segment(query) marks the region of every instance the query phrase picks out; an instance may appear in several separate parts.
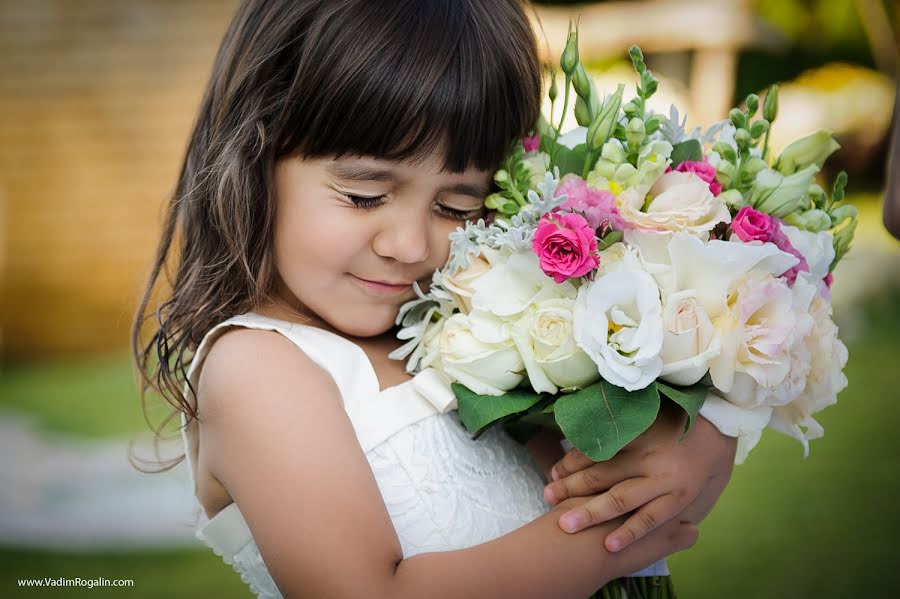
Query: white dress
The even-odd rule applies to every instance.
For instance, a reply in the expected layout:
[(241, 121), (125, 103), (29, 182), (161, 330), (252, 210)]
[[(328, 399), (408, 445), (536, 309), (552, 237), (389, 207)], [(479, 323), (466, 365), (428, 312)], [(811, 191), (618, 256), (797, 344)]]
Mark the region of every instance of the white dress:
[[(312, 326), (287, 322), (249, 313), (232, 318), (211, 329), (200, 343), (187, 376), (196, 389), (200, 368), (214, 339), (231, 327), (241, 327), (277, 331), (291, 341), (332, 376), (341, 394), (346, 411), (371, 468), (400, 541), (404, 559), (424, 552), (462, 549), (498, 538), (536, 519), (551, 507), (543, 501), (543, 480), (525, 448), (509, 437), (500, 427), (493, 427), (474, 441), (452, 408), (454, 397), (447, 384), (428, 368), (406, 382), (380, 391), (373, 366), (361, 347), (338, 335)], [(282, 597), (263, 561), (249, 529), (237, 505), (233, 502), (209, 520), (200, 507), (196, 536), (234, 568), (255, 595), (266, 598)], [(186, 454), (192, 481), (197, 462), (198, 426), (194, 420), (182, 428)], [(638, 574), (667, 574), (664, 562)]]

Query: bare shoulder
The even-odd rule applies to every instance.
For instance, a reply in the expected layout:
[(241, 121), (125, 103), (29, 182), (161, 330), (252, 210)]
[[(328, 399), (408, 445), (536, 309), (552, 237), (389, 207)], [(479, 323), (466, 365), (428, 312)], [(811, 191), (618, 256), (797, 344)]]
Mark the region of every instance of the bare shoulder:
[[(401, 548), (376, 482), (331, 376), (293, 343), (276, 332), (237, 329), (224, 334), (211, 346), (198, 383), (198, 404), (200, 412), (200, 453), (210, 473), (223, 485), (244, 516), (269, 571), (284, 594), (323, 596), (339, 589), (347, 596), (365, 595), (367, 590), (363, 582), (387, 584), (397, 562), (402, 558)], [(347, 570), (363, 573), (358, 577), (346, 577)], [(348, 546), (346, 538), (357, 539)]]

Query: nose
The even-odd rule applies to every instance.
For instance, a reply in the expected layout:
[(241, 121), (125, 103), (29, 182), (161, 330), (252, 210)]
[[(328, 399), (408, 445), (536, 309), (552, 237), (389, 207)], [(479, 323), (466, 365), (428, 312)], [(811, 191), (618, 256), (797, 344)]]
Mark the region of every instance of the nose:
[(380, 256), (395, 259), (400, 262), (413, 264), (425, 261), (429, 255), (429, 236), (430, 232), (428, 216), (422, 217), (411, 213), (400, 217), (392, 218), (381, 229), (373, 240), (373, 250)]

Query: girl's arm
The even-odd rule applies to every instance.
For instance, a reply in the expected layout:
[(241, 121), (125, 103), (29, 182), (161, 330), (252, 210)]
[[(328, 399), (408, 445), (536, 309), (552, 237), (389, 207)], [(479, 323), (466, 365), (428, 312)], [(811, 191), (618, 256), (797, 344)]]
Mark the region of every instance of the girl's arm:
[(585, 499), (575, 497), (547, 514), (501, 538), (468, 549), (420, 554), (406, 560), (374, 477), (341, 402), (341, 396), (331, 377), (286, 339), (272, 332), (238, 330), (224, 334), (211, 348), (198, 385), (200, 417), (200, 469), (212, 473), (240, 507), (268, 569), (285, 597), (358, 597), (387, 598), (496, 596), (585, 598), (608, 581), (694, 544), (697, 532), (695, 527), (674, 520), (617, 555), (608, 554), (603, 547), (603, 538), (618, 521), (574, 535), (565, 534), (556, 524), (560, 511), (581, 504)]

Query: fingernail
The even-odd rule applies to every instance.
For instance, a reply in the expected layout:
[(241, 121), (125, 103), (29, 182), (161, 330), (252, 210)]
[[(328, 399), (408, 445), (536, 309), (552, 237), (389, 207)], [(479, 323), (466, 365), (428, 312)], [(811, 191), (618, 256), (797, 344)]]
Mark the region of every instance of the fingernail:
[(617, 552), (622, 548), (623, 544), (622, 540), (616, 537), (608, 539), (608, 544), (607, 544), (609, 551), (613, 552)]
[(551, 487), (550, 486), (546, 486), (543, 493), (544, 499), (549, 503), (554, 504), (556, 501), (556, 497)]
[(554, 465), (551, 470), (551, 477), (553, 481), (557, 481), (560, 477)]
[(577, 513), (571, 512), (562, 516), (560, 523), (562, 529), (566, 532), (573, 533), (578, 531), (581, 525), (581, 518)]

